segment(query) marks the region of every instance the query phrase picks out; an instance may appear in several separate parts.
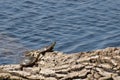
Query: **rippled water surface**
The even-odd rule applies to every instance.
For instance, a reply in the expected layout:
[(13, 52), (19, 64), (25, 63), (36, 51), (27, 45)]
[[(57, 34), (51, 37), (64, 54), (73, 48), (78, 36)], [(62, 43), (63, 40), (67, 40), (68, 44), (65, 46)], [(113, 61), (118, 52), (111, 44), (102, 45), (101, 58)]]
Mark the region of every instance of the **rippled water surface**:
[(21, 55), (24, 51), (29, 50), (38, 49), (45, 45), (47, 45), (54, 41), (57, 41), (57, 46), (56, 44), (55, 50), (62, 51), (67, 53), (71, 53), (85, 51), (100, 49), (107, 47), (120, 47), (120, 0), (0, 0), (0, 53), (0, 64), (18, 63), (19, 60)]

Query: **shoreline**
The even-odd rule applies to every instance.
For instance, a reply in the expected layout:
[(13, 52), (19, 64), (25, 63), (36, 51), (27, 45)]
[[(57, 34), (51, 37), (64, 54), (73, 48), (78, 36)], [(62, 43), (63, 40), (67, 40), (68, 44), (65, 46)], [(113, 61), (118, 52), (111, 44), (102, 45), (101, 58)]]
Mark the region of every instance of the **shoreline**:
[[(35, 65), (31, 67), (23, 67), (23, 70), (20, 70), (20, 64), (14, 64), (4, 65), (0, 65), (0, 79), (15, 80), (13, 79), (22, 80), (73, 80), (77, 79), (84, 80), (95, 80), (93, 79), (101, 80), (105, 80), (109, 79), (114, 80), (119, 80), (120, 78), (120, 74), (119, 76), (120, 70), (120, 48), (118, 47), (107, 47), (109, 48), (95, 50), (93, 51), (84, 52), (80, 52), (73, 54), (64, 54), (63, 52), (55, 51), (51, 52), (47, 52), (43, 55), (44, 54), (40, 54), (39, 58)], [(34, 54), (34, 58), (36, 54), (39, 54), (35, 51), (37, 50), (32, 50), (34, 51), (29, 51), (29, 55)]]

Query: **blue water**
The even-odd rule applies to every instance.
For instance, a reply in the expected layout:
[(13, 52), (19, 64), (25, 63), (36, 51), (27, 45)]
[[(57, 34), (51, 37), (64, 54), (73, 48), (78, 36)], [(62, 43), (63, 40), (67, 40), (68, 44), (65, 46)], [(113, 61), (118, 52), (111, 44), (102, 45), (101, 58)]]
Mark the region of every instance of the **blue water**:
[(20, 59), (21, 54), (25, 51), (29, 50), (38, 49), (44, 46), (49, 44), (54, 41), (57, 41), (57, 46), (56, 44), (55, 50), (60, 51), (67, 53), (71, 53), (78, 52), (93, 50), (100, 49), (108, 47), (120, 47), (120, 0), (0, 0), (0, 53), (0, 64), (3, 64), (18, 63)]

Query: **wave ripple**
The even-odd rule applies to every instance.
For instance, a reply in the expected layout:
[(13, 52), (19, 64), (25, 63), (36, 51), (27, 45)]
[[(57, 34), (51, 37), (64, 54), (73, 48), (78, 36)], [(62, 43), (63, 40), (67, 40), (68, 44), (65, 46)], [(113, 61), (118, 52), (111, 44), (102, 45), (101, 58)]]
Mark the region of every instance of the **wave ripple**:
[(53, 41), (57, 41), (58, 45), (57, 43), (55, 50), (63, 51), (63, 52), (67, 53), (71, 53), (85, 51), (93, 50), (101, 48), (110, 47), (114, 46), (115, 47), (119, 47), (120, 45), (120, 39), (119, 41), (120, 35), (120, 7), (120, 1), (118, 0), (65, 0), (14, 0), (0, 0), (0, 45), (1, 43), (0, 50), (0, 64), (17, 63), (18, 61), (19, 56), (25, 51), (29, 49), (39, 49), (39, 48), (52, 42)]

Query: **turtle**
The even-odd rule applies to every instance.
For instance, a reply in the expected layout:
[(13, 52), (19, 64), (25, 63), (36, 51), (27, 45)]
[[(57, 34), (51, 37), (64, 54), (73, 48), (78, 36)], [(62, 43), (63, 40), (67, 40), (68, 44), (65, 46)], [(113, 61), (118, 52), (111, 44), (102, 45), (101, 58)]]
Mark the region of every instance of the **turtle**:
[(54, 47), (56, 43), (57, 42), (53, 42), (52, 44), (46, 47), (42, 48), (39, 50), (38, 49), (38, 53), (37, 57), (31, 56), (26, 56), (22, 61), (20, 64), (20, 69), (23, 70), (23, 67), (30, 67), (34, 66), (36, 62), (37, 62), (40, 55), (41, 53), (43, 55), (47, 52), (52, 52)]

